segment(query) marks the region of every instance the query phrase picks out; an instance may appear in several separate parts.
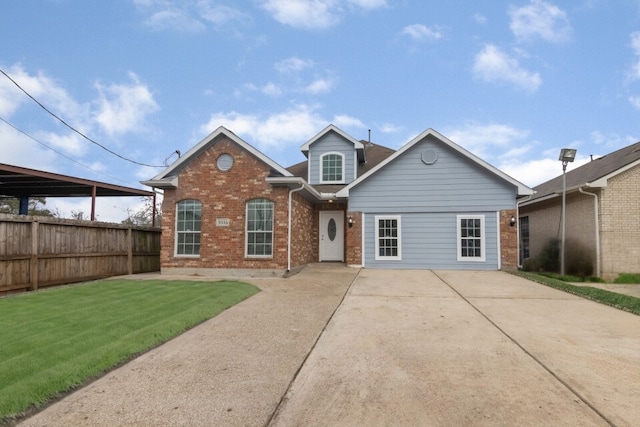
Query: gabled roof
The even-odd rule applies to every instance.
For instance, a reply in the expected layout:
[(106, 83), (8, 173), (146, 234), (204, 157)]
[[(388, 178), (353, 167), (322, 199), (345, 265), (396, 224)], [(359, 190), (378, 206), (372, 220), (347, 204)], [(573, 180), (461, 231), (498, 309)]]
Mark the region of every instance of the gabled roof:
[(244, 149), (269, 166), (275, 174), (279, 174), (282, 176), (293, 176), (291, 173), (277, 163), (224, 127), (220, 126), (214, 131), (202, 140), (181, 157), (162, 172), (151, 179), (146, 181), (141, 181), (142, 184), (158, 188), (177, 188), (178, 184), (178, 175), (181, 170), (211, 146), (215, 144), (220, 137), (226, 137)]
[[(606, 187), (609, 179), (627, 170), (640, 164), (640, 142), (636, 143), (613, 152), (583, 165), (566, 173), (566, 187), (568, 191), (581, 187)], [(562, 190), (562, 175), (560, 175), (533, 188), (537, 192), (527, 203), (556, 194), (561, 194)]]
[(317, 134), (304, 144), (301, 146), (301, 150), (306, 157), (308, 157), (308, 153), (311, 145), (323, 137), (327, 134), (331, 132), (335, 132), (336, 133), (348, 141), (354, 144), (354, 149), (358, 150), (357, 151), (358, 157), (359, 162), (364, 162), (364, 148), (363, 144), (346, 133), (334, 125), (331, 124)]
[[(362, 175), (374, 167), (379, 163), (395, 152), (393, 149), (365, 141), (360, 141), (364, 148), (363, 150), (365, 154), (366, 162), (358, 163), (357, 174), (358, 177)], [(295, 176), (304, 177), (308, 177), (308, 171), (309, 161), (303, 161), (287, 168), (287, 170)]]
[(349, 197), (349, 190), (355, 187), (394, 160), (399, 157), (415, 145), (429, 136), (433, 136), (441, 142), (482, 167), (493, 174), (516, 187), (518, 191), (518, 196), (531, 195), (534, 190), (516, 180), (473, 154), (455, 143), (433, 129), (429, 128), (403, 146), (397, 151), (379, 163), (373, 168), (345, 187), (337, 193), (338, 197)]

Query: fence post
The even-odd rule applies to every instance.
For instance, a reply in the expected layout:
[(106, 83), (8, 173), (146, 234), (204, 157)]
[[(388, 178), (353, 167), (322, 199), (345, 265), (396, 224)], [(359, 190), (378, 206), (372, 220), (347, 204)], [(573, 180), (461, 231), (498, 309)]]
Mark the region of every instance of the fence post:
[(127, 230), (128, 250), (128, 273), (129, 275), (133, 274), (133, 242), (132, 229), (130, 226)]
[(39, 225), (38, 221), (34, 220), (31, 224), (31, 247), (30, 270), (30, 280), (31, 290), (34, 291), (38, 289), (39, 275), (38, 245), (38, 233)]

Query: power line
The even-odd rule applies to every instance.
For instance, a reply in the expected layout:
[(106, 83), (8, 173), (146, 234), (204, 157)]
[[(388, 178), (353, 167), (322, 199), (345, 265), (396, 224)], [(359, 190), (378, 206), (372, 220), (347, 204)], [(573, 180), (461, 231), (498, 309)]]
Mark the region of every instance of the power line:
[(93, 172), (129, 185), (132, 185), (126, 181), (121, 179), (104, 173), (96, 170), (64, 154), (45, 143), (39, 140), (31, 135), (20, 129), (16, 126), (2, 117), (0, 115), (0, 120), (18, 132), (24, 135), (39, 144), (59, 155)]
[(124, 160), (138, 165), (150, 167), (166, 167), (162, 165), (152, 165), (139, 162), (125, 157), (115, 152), (89, 137), (69, 124), (64, 120), (50, 110), (24, 89), (8, 74), (0, 68), (0, 72), (6, 77), (19, 89), (39, 106), (49, 114), (71, 130), (90, 142), (98, 146), (104, 150)]

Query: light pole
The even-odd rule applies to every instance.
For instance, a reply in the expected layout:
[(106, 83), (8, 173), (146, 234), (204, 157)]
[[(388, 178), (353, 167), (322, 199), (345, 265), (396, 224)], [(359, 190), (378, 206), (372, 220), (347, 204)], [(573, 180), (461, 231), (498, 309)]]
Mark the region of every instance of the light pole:
[(568, 163), (574, 161), (577, 150), (575, 149), (563, 148), (560, 153), (559, 160), (562, 162), (563, 172), (562, 206), (561, 217), (561, 232), (560, 263), (561, 275), (565, 275), (565, 237), (566, 207), (566, 168)]

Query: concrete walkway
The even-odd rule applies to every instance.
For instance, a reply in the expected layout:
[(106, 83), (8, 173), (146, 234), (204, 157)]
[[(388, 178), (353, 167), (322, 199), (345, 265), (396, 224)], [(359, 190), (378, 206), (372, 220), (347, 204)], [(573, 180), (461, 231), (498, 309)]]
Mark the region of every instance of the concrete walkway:
[(312, 265), (290, 279), (247, 279), (264, 291), (69, 396), (23, 423), (27, 426), (126, 425), (252, 426), (453, 425), (478, 426), (509, 425), (640, 425), (640, 317), (570, 295), (502, 272), (356, 270), (333, 264)]

